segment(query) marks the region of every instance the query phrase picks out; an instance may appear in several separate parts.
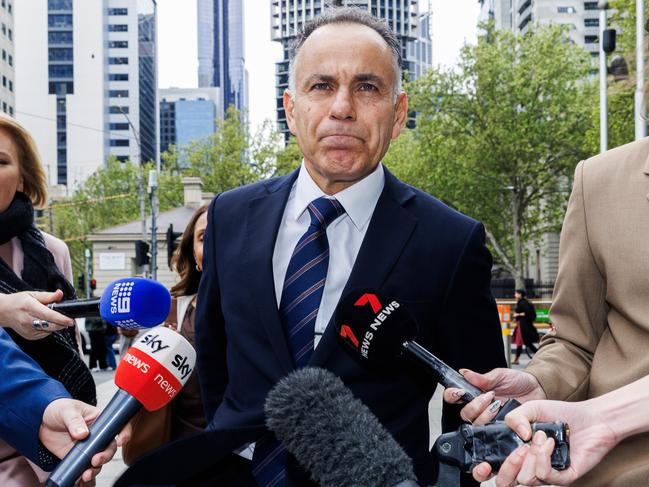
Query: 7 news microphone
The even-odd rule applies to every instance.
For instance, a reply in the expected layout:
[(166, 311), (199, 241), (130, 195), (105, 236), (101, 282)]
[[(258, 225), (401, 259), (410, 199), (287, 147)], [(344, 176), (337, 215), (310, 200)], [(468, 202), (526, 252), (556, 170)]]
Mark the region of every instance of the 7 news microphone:
[(171, 305), (171, 299), (168, 291), (165, 286), (156, 281), (142, 278), (132, 277), (116, 280), (109, 284), (103, 292), (101, 298), (70, 300), (47, 305), (52, 309), (72, 318), (93, 317), (99, 316), (111, 324), (123, 328), (149, 328), (161, 324), (167, 316)]
[(341, 487), (345, 486), (364, 487), (417, 487), (412, 461), (392, 436), (380, 423), (367, 406), (357, 399), (338, 377), (325, 369), (306, 367), (293, 372), (279, 381), (269, 393), (265, 402), (266, 424), (298, 462), (310, 472), (313, 480), (322, 487)]
[[(396, 300), (389, 300), (372, 290), (364, 290), (350, 293), (342, 299), (336, 311), (335, 319), (339, 337), (347, 348), (361, 361), (372, 368), (385, 368), (390, 362), (405, 353), (427, 367), (431, 371), (438, 383), (444, 386), (463, 389), (465, 392), (461, 399), (468, 403), (485, 392), (470, 383), (458, 372), (449, 366), (414, 340), (418, 332), (417, 324), (404, 306)], [(503, 419), (507, 413), (521, 404), (514, 399), (508, 399), (501, 408), (496, 419)]]
[[(406, 309), (396, 300), (389, 300), (374, 291), (365, 290), (351, 293), (342, 300), (336, 311), (336, 322), (339, 337), (347, 349), (359, 360), (371, 367), (381, 369), (405, 352), (427, 366), (442, 386), (465, 389), (464, 400), (471, 401), (484, 392), (471, 384), (460, 374), (413, 340), (418, 334), (417, 325)], [(502, 421), (507, 413), (521, 404), (516, 400), (508, 399), (492, 423), (481, 427), (463, 426), (458, 432), (442, 435), (435, 445), (440, 461), (467, 471), (479, 457), (497, 469), (504, 460), (522, 441)], [(552, 455), (552, 466), (557, 469), (566, 469), (569, 465), (568, 426), (563, 423), (538, 423), (532, 425), (534, 429), (542, 430), (556, 441)], [(443, 485), (456, 485), (454, 481)]]
[(163, 407), (173, 399), (186, 382), (194, 368), (196, 356), (195, 350), (185, 338), (168, 328), (158, 327), (147, 332), (127, 351), (118, 366), (115, 375), (115, 380), (118, 390), (107, 406), (91, 426), (89, 436), (76, 444), (54, 470), (47, 481), (45, 487), (71, 487), (85, 470), (90, 466), (92, 457), (105, 449), (120, 431), (143, 406), (148, 411), (154, 411)]

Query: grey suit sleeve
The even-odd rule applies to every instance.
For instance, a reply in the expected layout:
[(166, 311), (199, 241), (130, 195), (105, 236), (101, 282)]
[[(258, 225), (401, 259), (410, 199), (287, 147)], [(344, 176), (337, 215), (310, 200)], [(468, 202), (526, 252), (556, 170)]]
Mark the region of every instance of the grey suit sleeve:
[(586, 398), (593, 355), (603, 332), (607, 327), (606, 281), (597, 266), (590, 247), (585, 202), (584, 171), (586, 167), (583, 161), (576, 168), (573, 188), (564, 221), (560, 241), (559, 271), (556, 282), (550, 316), (557, 332), (550, 333), (542, 340), (540, 349), (526, 369), (538, 379), (549, 399), (564, 400), (582, 400)]

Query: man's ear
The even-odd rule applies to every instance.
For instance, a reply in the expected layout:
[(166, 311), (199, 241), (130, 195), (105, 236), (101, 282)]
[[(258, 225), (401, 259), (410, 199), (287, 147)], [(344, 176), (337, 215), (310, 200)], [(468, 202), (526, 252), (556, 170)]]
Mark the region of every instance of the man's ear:
[(295, 126), (294, 111), (294, 104), (295, 106), (294, 94), (290, 90), (286, 89), (283, 94), (283, 106), (285, 111), (287, 123), (290, 130), (293, 135), (295, 135), (294, 124)]
[(395, 104), (395, 116), (392, 131), (391, 138), (395, 139), (398, 137), (406, 122), (408, 114), (408, 103), (407, 94), (402, 90), (397, 96)]

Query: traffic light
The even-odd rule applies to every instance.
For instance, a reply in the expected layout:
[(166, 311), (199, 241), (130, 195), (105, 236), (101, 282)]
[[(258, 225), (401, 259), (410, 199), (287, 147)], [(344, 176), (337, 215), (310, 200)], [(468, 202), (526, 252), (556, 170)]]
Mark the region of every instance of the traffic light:
[(78, 289), (85, 291), (85, 278), (84, 274), (79, 274), (78, 277), (77, 286), (78, 284)]
[(178, 247), (178, 243), (176, 241), (182, 234), (182, 232), (174, 232), (173, 228), (173, 224), (169, 224), (166, 235), (167, 251), (167, 261), (169, 269), (171, 269), (171, 263), (174, 251)]
[(96, 279), (92, 278), (91, 280), (90, 278), (90, 287), (91, 291), (92, 291), (96, 290), (97, 284), (97, 283)]
[(149, 246), (147, 242), (141, 240), (135, 241), (135, 262), (136, 266), (140, 267), (146, 265), (150, 263)]

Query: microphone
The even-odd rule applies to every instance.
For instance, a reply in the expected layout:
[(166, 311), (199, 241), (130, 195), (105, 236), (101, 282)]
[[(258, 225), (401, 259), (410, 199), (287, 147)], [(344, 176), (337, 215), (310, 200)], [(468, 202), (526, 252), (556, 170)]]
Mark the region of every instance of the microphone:
[(279, 381), (268, 394), (265, 404), (266, 424), (300, 464), (310, 471), (313, 480), (322, 487), (338, 487), (342, 485), (353, 485), (357, 487), (391, 486), (406, 487), (417, 487), (412, 461), (392, 436), (381, 424), (365, 404), (358, 400), (337, 376), (325, 369), (306, 367), (294, 371)]
[(72, 318), (91, 317), (99, 316), (116, 327), (133, 329), (138, 328), (150, 328), (158, 325), (164, 321), (168, 314), (171, 306), (171, 297), (166, 287), (157, 281), (142, 278), (132, 277), (117, 280), (108, 285), (100, 298), (82, 299), (65, 301), (48, 305), (52, 309)]
[[(464, 390), (463, 401), (470, 402), (484, 392), (467, 381), (463, 376), (427, 350), (414, 340), (418, 332), (418, 327), (411, 315), (397, 300), (389, 300), (374, 290), (363, 290), (350, 293), (342, 299), (336, 310), (335, 320), (339, 338), (347, 349), (359, 360), (374, 369), (382, 369), (389, 365), (391, 359), (396, 359), (405, 353), (424, 365), (431, 371), (438, 383), (446, 387), (460, 388)], [(496, 419), (503, 419), (506, 414), (521, 404), (514, 399), (508, 399), (501, 408)]]
[(119, 389), (93, 424), (89, 428), (90, 432), (87, 438), (77, 442), (49, 476), (46, 487), (71, 487), (85, 470), (90, 466), (93, 455), (104, 450), (120, 431), (142, 407), (149, 411), (154, 411), (163, 407), (173, 399), (186, 382), (194, 368), (196, 356), (196, 352), (189, 342), (179, 334), (168, 328), (160, 327), (149, 331), (136, 342), (125, 354), (119, 364), (115, 374), (115, 383)]

